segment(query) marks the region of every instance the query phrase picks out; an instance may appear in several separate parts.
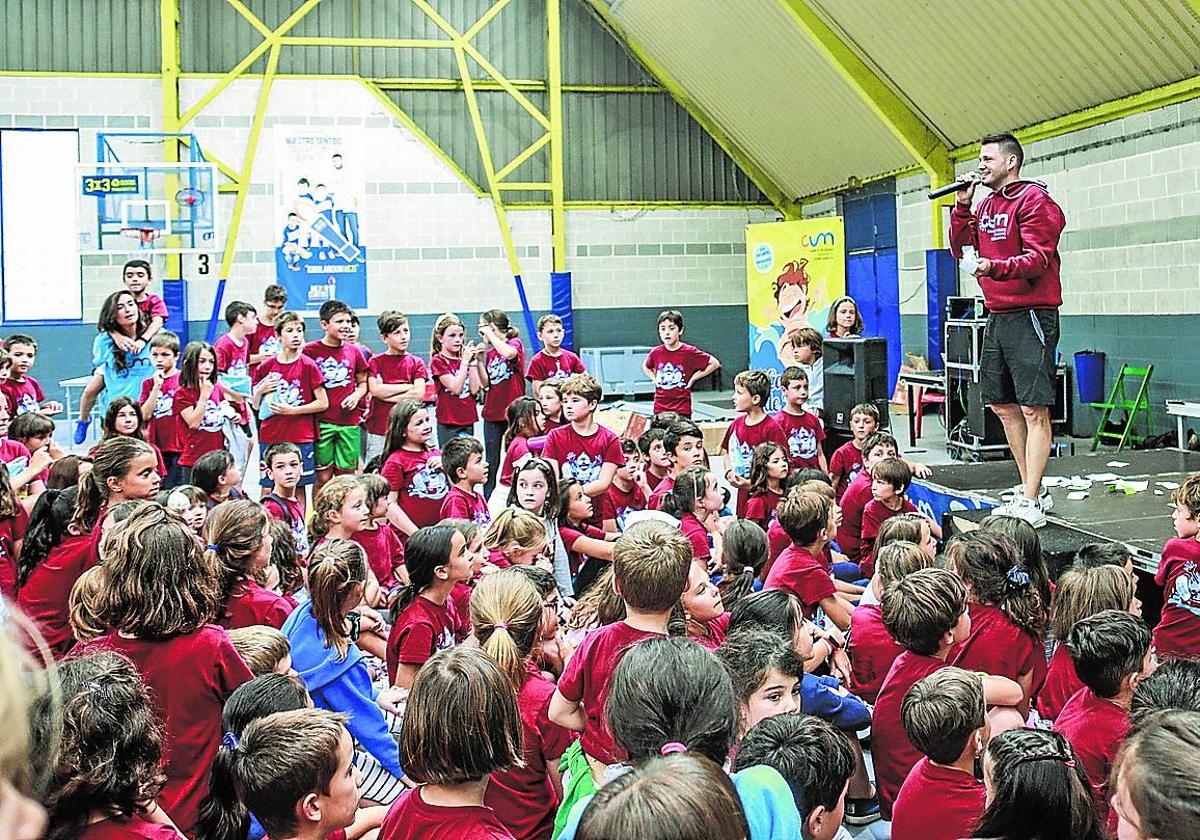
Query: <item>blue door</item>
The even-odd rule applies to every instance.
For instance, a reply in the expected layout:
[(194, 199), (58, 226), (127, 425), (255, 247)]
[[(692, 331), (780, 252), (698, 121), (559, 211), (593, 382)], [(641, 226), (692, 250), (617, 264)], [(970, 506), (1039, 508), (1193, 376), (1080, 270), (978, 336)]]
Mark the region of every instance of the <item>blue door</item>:
[(842, 194), (842, 208), (846, 229), (847, 261), (847, 294), (855, 298), (864, 322), (864, 336), (886, 338), (888, 347), (889, 395), (894, 391), (902, 356), (895, 189), (894, 179), (885, 179), (863, 188)]

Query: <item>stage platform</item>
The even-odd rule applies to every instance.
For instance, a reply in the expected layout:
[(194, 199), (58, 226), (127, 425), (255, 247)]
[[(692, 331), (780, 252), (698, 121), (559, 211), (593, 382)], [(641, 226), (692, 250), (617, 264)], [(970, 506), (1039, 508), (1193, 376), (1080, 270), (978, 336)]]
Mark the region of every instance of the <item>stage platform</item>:
[[(1055, 503), (1046, 526), (1038, 531), (1053, 574), (1067, 557), (1085, 543), (1115, 541), (1127, 544), (1135, 554), (1135, 565), (1145, 572), (1155, 573), (1163, 544), (1173, 536), (1171, 490), (1155, 486), (1158, 481), (1180, 484), (1190, 475), (1200, 472), (1200, 453), (1169, 450), (1094, 453), (1050, 459), (1046, 475), (1068, 477), (1110, 473), (1127, 480), (1148, 482), (1147, 490), (1130, 495), (1108, 492), (1103, 482), (1093, 482), (1088, 499), (1069, 501), (1067, 487), (1049, 488)], [(941, 516), (947, 534), (975, 528), (992, 507), (1001, 503), (999, 493), (1019, 483), (1015, 462), (1007, 461), (937, 467), (931, 479), (913, 481), (919, 507), (921, 497), (933, 498), (932, 512)], [(1111, 462), (1127, 462), (1125, 467), (1107, 466)]]

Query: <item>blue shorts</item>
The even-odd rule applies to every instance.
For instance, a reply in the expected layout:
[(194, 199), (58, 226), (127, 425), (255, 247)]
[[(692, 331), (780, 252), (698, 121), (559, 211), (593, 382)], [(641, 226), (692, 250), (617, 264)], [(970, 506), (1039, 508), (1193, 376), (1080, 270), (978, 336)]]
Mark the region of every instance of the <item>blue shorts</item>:
[[(314, 445), (310, 443), (301, 443), (296, 445), (300, 451), (301, 477), (297, 486), (304, 487), (313, 485), (315, 477), (314, 454)], [(267, 489), (273, 488), (274, 483), (269, 476), (265, 459), (266, 450), (273, 444), (259, 442), (259, 459), (260, 487)]]

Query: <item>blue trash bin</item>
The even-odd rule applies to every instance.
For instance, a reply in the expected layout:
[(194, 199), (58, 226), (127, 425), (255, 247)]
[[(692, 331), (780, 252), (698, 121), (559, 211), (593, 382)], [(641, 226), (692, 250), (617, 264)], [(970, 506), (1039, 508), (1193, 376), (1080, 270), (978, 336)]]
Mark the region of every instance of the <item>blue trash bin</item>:
[(1100, 402), (1104, 400), (1105, 394), (1104, 384), (1105, 374), (1105, 353), (1094, 351), (1082, 351), (1075, 354), (1075, 369), (1080, 402), (1084, 404)]

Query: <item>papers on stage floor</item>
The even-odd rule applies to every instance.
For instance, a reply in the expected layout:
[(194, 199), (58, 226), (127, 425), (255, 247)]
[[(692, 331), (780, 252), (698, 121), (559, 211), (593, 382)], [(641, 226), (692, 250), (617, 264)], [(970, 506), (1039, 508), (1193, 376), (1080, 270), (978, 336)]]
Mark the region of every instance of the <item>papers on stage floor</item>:
[(1165, 490), (1174, 490), (1179, 488), (1180, 484), (1175, 482), (1169, 481), (1160, 481), (1156, 482), (1156, 486), (1164, 489)]
[(1120, 478), (1115, 473), (1094, 473), (1086, 476), (1086, 478), (1096, 482), (1111, 482)]
[(1080, 491), (1069, 492), (1067, 495), (1067, 499), (1071, 501), (1081, 501), (1087, 499), (1090, 495), (1088, 491), (1082, 490)]
[(1063, 487), (1071, 491), (1085, 491), (1090, 489), (1092, 482), (1089, 477), (1073, 476), (1069, 477), (1061, 476), (1045, 476), (1042, 480), (1042, 486), (1047, 488), (1056, 487)]
[(1106, 466), (1113, 468), (1121, 468), (1129, 466), (1128, 462), (1114, 460), (1107, 463)]
[(1149, 485), (1149, 481), (1133, 481), (1118, 479), (1116, 481), (1108, 482), (1107, 485), (1110, 492), (1119, 492), (1129, 496), (1139, 492), (1143, 492), (1147, 490)]

